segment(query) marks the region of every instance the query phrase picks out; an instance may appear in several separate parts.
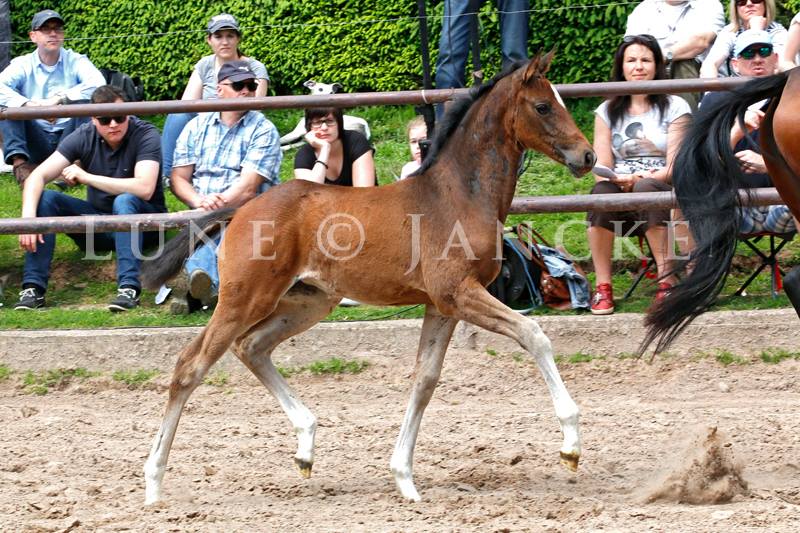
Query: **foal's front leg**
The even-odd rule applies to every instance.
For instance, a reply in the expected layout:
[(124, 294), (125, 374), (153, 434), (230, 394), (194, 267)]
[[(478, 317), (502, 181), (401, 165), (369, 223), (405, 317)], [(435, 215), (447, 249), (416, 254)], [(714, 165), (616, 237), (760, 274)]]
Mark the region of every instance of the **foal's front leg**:
[(397, 486), (403, 497), (416, 502), (421, 499), (413, 481), (413, 453), (423, 413), (438, 383), (446, 350), (453, 331), (458, 321), (456, 319), (444, 317), (437, 312), (434, 306), (428, 305), (426, 309), (414, 372), (414, 381), (409, 402), (390, 464)]
[(560, 422), (564, 440), (560, 451), (561, 461), (566, 467), (573, 471), (577, 470), (581, 451), (579, 431), (579, 409), (570, 396), (562, 380), (555, 364), (551, 342), (534, 320), (523, 316), (509, 308), (490, 295), (486, 289), (475, 281), (465, 281), (456, 292), (456, 308), (453, 314), (458, 318), (493, 332), (504, 335), (516, 341), (529, 353), (534, 357), (550, 392), (557, 418)]

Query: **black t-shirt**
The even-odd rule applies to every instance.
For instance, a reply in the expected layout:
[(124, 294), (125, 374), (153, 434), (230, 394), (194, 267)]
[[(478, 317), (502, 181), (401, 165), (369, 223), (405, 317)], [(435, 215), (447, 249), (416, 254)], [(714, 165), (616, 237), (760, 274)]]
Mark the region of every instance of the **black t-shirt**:
[[(332, 181), (326, 176), (325, 183), (330, 184), (344, 186), (352, 186), (352, 163), (368, 151), (372, 149), (368, 141), (365, 136), (358, 132), (349, 130), (345, 130), (342, 140), (343, 146), (343, 160), (342, 169), (338, 179)], [(295, 157), (294, 169), (312, 169), (316, 160), (316, 156), (313, 148), (307, 144), (299, 149)]]
[[(765, 173), (745, 173), (745, 182), (741, 185), (746, 188), (772, 187), (773, 185), (770, 176)], [(759, 143), (759, 131), (757, 130), (750, 133), (750, 137), (755, 144), (751, 143), (745, 138), (741, 139), (734, 148), (734, 154), (744, 150), (751, 150), (757, 153), (761, 154), (761, 149)], [(720, 92), (710, 92), (702, 98), (699, 112), (702, 113), (703, 109), (707, 109), (710, 105), (726, 95), (726, 93)], [(769, 103), (768, 101), (761, 109), (765, 111)]]
[[(131, 115), (128, 120), (128, 130), (119, 148), (113, 151), (100, 135), (92, 122), (84, 124), (60, 141), (57, 151), (71, 162), (79, 160), (83, 169), (88, 173), (122, 179), (133, 178), (135, 164), (140, 161), (155, 161), (161, 163), (160, 135), (156, 127)], [(86, 200), (101, 212), (111, 213), (115, 196), (93, 187), (89, 186)], [(167, 212), (161, 180), (157, 178), (155, 191), (149, 201), (159, 212)]]

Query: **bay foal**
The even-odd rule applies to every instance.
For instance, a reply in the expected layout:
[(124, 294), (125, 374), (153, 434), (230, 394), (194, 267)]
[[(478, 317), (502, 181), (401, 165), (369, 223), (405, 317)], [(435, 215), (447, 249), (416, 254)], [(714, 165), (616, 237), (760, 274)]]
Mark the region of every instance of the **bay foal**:
[[(426, 304), (409, 403), (390, 464), (397, 486), (405, 499), (421, 499), (412, 479), (412, 459), (422, 415), (437, 385), (447, 345), (459, 319), (516, 340), (535, 359), (549, 389), (563, 433), (561, 460), (574, 470), (580, 457), (579, 412), (558, 374), (549, 340), (534, 321), (509, 309), (485, 291), (500, 269), (498, 224), (506, 219), (525, 149), (534, 149), (567, 166), (578, 177), (594, 166), (595, 154), (545, 77), (553, 52), (511, 68), (454, 105), (436, 137), (429, 157), (414, 177), (377, 189), (323, 186), (296, 179), (274, 188), (239, 209), (227, 227), (220, 258), (221, 282), (218, 305), (206, 328), (181, 352), (173, 375), (165, 415), (144, 468), (147, 504), (160, 500), (167, 458), (184, 404), (212, 366), (230, 348), (275, 397), (291, 421), (299, 440), (295, 461), (304, 477), (310, 475), (313, 463), (316, 420), (276, 370), (269, 356), (278, 344), (320, 322), (344, 296), (375, 305)], [(176, 272), (189, 251), (186, 229), (169, 243), (166, 255), (142, 269), (147, 286), (156, 286)], [(210, 215), (220, 220), (230, 218), (230, 212)]]

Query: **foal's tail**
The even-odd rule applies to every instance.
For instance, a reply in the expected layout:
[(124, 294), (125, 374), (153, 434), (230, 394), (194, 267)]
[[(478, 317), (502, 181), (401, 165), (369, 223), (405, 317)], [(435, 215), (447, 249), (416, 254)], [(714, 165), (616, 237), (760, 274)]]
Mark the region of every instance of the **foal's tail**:
[(193, 251), (202, 236), (211, 237), (219, 231), (223, 223), (231, 219), (236, 210), (234, 207), (213, 211), (182, 228), (177, 235), (166, 243), (162, 253), (151, 259), (144, 260), (141, 265), (140, 274), (140, 280), (143, 287), (152, 290), (157, 290), (160, 286), (179, 272), (185, 260)]
[[(665, 299), (651, 307), (644, 321), (648, 331), (639, 351), (643, 352), (656, 340), (655, 352), (665, 350), (693, 320), (712, 306), (724, 285), (736, 247), (740, 221), (738, 189), (744, 181), (744, 175), (730, 145), (730, 131), (737, 117), (741, 124), (748, 106), (767, 98), (776, 99), (769, 108), (774, 109), (787, 80), (787, 73), (757, 79), (731, 91), (697, 115), (693, 124), (684, 134), (680, 149), (673, 162), (672, 180), (678, 203), (694, 237), (696, 246), (691, 256), (689, 273), (673, 288)], [(771, 121), (764, 121), (762, 128), (770, 127)]]

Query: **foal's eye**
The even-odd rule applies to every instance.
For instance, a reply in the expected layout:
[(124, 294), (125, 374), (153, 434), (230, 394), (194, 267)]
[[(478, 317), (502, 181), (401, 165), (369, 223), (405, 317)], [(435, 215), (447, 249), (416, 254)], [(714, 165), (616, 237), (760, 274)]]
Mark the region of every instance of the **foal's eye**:
[(551, 106), (548, 104), (544, 103), (540, 103), (535, 105), (535, 110), (536, 108), (537, 113), (543, 116), (548, 114), (551, 110)]

